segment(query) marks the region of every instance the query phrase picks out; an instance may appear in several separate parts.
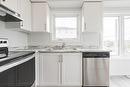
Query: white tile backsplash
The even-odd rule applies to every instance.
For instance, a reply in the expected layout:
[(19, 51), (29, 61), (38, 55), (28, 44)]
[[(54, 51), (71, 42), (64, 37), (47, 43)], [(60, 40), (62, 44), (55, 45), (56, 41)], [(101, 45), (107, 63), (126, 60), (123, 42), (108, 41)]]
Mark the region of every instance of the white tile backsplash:
[(100, 34), (96, 32), (83, 32), (81, 37), (83, 37), (81, 39), (82, 45), (87, 47), (90, 48), (100, 48)]
[(45, 45), (53, 46), (54, 44), (54, 46), (59, 44), (63, 42), (65, 42), (66, 45), (80, 46), (81, 45), (87, 48), (87, 47), (92, 48), (99, 48), (100, 46), (100, 34), (96, 32), (83, 32), (82, 35), (81, 40), (76, 41), (78, 40), (71, 41), (73, 40), (69, 41), (64, 41), (66, 40), (61, 41), (63, 40), (59, 41), (55, 40), (51, 40), (51, 34), (50, 33), (42, 32), (38, 33), (40, 32), (37, 33), (30, 33), (28, 37), (28, 41), (29, 45), (34, 46), (47, 46)]
[(0, 38), (8, 38), (9, 42), (9, 47), (18, 47), (27, 46), (28, 44), (28, 34), (26, 33), (21, 32), (12, 30), (10, 29), (6, 29), (5, 24), (5, 22), (0, 21)]
[(49, 44), (51, 40), (51, 38), (50, 33), (44, 32), (36, 32), (34, 33), (30, 33), (28, 37), (28, 42), (30, 46), (45, 46)]

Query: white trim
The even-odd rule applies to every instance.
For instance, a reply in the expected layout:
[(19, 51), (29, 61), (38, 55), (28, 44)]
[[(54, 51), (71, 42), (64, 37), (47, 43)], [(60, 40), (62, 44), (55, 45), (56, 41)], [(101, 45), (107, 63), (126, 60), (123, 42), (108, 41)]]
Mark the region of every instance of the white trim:
[[(118, 23), (117, 21), (118, 25), (117, 26), (115, 35), (116, 39), (116, 45), (118, 45), (116, 50), (116, 53), (118, 53), (112, 56), (118, 56), (119, 54), (119, 44), (118, 43), (120, 42), (118, 40), (120, 35), (119, 32), (120, 28), (119, 30), (120, 27), (119, 24), (120, 26), (119, 21), (119, 16), (117, 15), (108, 15), (108, 14), (103, 17), (118, 17)], [(102, 43), (103, 45), (103, 41), (102, 39)], [(103, 29), (103, 31), (104, 31), (104, 30)]]
[(119, 28), (120, 26), (119, 31), (119, 56), (125, 55), (124, 54), (124, 24), (123, 20), (124, 20), (122, 15), (120, 16), (119, 17)]
[[(130, 52), (126, 52), (125, 47), (125, 45), (124, 41), (125, 43), (125, 38), (124, 36), (123, 39), (123, 45), (122, 43), (123, 47), (123, 51), (125, 56), (130, 56)], [(125, 33), (124, 30), (125, 32), (124, 21), (124, 17), (126, 16), (130, 16), (130, 15), (126, 15), (122, 17), (123, 21), (122, 19), (123, 26), (122, 30), (123, 32), (123, 37), (124, 35)]]

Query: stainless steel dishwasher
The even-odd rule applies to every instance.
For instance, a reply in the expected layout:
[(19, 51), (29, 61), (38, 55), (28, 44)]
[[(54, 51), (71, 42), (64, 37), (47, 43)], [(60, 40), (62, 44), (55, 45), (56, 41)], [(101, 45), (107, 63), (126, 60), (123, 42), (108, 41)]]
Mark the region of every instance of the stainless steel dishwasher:
[(108, 52), (83, 52), (83, 87), (109, 87), (109, 61), (110, 53)]

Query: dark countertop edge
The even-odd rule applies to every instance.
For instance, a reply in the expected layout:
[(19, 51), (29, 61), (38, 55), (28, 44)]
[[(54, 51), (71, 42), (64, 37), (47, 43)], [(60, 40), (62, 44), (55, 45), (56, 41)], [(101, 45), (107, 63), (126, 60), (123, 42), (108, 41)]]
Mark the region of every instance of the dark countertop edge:
[[(9, 51), (9, 52), (13, 52), (13, 53), (9, 54), (9, 56), (5, 58), (2, 59), (0, 59), (0, 64), (1, 62), (5, 62), (6, 61), (14, 59), (14, 58), (21, 58), (21, 57), (26, 57), (26, 56), (29, 56), (35, 54), (35, 51)], [(17, 55), (13, 55), (18, 53), (22, 53)], [(23, 52), (24, 54), (22, 54)], [(16, 53), (15, 53), (16, 52)], [(13, 53), (14, 53), (14, 54)]]
[(22, 55), (17, 56), (14, 58), (25, 57), (33, 54), (36, 53), (32, 51), (31, 53), (31, 51), (29, 52), (26, 54), (26, 53)]

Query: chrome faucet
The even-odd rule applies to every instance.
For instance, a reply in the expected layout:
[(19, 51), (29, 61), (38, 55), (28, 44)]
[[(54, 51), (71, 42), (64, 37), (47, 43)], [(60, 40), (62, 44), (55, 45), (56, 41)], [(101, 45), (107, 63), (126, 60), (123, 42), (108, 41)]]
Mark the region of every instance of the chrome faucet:
[(66, 45), (65, 42), (63, 42), (61, 48), (62, 46), (62, 50)]

